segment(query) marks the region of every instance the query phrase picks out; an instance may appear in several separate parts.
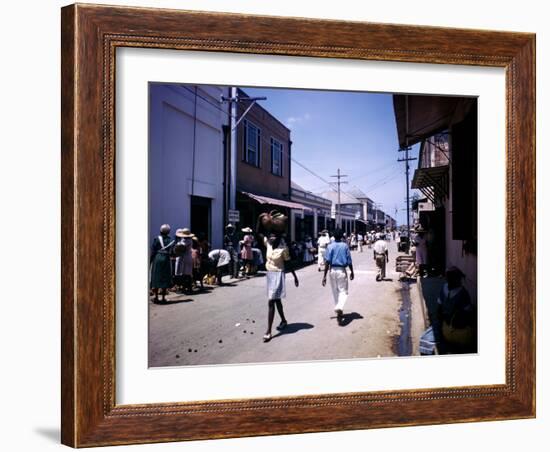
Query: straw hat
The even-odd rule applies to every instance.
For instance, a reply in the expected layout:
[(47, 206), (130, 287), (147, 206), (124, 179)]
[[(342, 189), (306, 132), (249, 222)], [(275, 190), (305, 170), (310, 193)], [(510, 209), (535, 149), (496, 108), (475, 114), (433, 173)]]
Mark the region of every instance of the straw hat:
[(177, 229), (175, 235), (180, 238), (191, 238), (193, 235), (190, 230), (191, 229), (185, 228), (181, 229)]
[(251, 233), (253, 232), (251, 228), (249, 227), (244, 227), (246, 228), (242, 228), (241, 231), (245, 233)]

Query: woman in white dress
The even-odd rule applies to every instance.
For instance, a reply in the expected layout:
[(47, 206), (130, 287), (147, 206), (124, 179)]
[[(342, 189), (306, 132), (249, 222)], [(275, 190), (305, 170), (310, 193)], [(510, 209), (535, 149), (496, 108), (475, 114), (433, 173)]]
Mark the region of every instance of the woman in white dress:
[(313, 249), (313, 245), (312, 240), (310, 236), (306, 236), (305, 238), (303, 256), (303, 263), (308, 264), (314, 261)]

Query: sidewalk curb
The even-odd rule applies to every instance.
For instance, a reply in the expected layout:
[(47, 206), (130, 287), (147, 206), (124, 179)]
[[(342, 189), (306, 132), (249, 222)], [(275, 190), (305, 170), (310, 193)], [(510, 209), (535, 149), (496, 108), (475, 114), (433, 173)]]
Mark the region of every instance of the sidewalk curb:
[(416, 284), (420, 301), (424, 323), (424, 329), (427, 329), (429, 326), (427, 311), (426, 302), (423, 295), (422, 286), (422, 278), (419, 276), (417, 276), (417, 284)]

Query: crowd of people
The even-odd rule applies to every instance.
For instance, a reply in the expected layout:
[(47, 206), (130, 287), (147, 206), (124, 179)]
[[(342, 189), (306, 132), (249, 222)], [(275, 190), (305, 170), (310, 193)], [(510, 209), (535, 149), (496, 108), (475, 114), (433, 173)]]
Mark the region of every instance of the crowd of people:
[[(261, 269), (267, 270), (265, 260), (268, 249), (267, 244), (263, 242), (264, 237), (261, 233), (256, 237), (251, 227), (244, 227), (239, 234), (233, 224), (226, 225), (222, 249), (212, 249), (204, 233), (193, 234), (188, 228), (176, 229), (175, 236), (171, 236), (171, 227), (167, 223), (160, 227), (159, 235), (152, 241), (150, 257), (150, 286), (153, 296), (153, 302), (160, 304), (165, 303), (168, 290), (173, 290), (179, 293), (190, 294), (197, 288), (203, 288), (205, 283), (212, 285), (223, 285), (223, 276), (228, 275), (234, 279), (253, 276)], [(316, 262), (320, 272), (325, 269), (325, 256), (328, 245), (336, 240), (334, 234), (330, 235), (328, 230), (323, 229), (316, 240), (307, 234), (301, 241), (291, 241), (288, 245), (289, 258), (293, 263), (294, 268), (310, 265)], [(340, 241), (346, 244), (349, 249), (362, 252), (365, 246), (371, 247), (381, 237), (380, 233), (369, 232), (364, 234), (352, 232), (351, 234), (341, 233)], [(286, 245), (286, 237), (282, 233), (281, 239)]]
[[(386, 266), (389, 262), (388, 241), (393, 239), (399, 242), (401, 231), (372, 231), (364, 234), (352, 232), (348, 236), (338, 228), (330, 234), (328, 230), (322, 230), (316, 240), (306, 235), (303, 241), (287, 243), (285, 234), (280, 232), (255, 233), (250, 227), (242, 228), (239, 235), (233, 224), (226, 225), (222, 249), (212, 249), (204, 234), (194, 234), (187, 228), (177, 229), (174, 237), (168, 224), (160, 226), (159, 235), (152, 241), (150, 259), (150, 287), (155, 304), (165, 304), (168, 290), (189, 294), (204, 283), (222, 285), (224, 274), (234, 278), (254, 276), (260, 268), (265, 271), (268, 305), (267, 328), (262, 341), (269, 342), (272, 338), (272, 327), (276, 310), (280, 318), (277, 330), (284, 330), (287, 324), (282, 301), (286, 296), (285, 273), (291, 272), (295, 286), (299, 287), (299, 280), (295, 271), (297, 267), (317, 262), (318, 271), (323, 272), (321, 283), (324, 287), (329, 279), (337, 324), (342, 325), (344, 317), (344, 309), (348, 296), (349, 281), (355, 278), (351, 251), (363, 252), (364, 247), (371, 249), (378, 270), (375, 281), (386, 281)], [(452, 267), (445, 272), (447, 280), (438, 299), (439, 309), (437, 318), (433, 323), (436, 339), (441, 345), (439, 351), (455, 353), (470, 351), (474, 333), (475, 310), (467, 292), (461, 284), (464, 275), (458, 268)], [(425, 242), (422, 229), (416, 229), (412, 246), (413, 261), (405, 273), (407, 277), (424, 276), (426, 263)]]

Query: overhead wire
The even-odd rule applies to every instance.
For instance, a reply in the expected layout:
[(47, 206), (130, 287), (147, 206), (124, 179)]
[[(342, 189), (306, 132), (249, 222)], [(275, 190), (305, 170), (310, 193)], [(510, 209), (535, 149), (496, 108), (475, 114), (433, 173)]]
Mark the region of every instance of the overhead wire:
[[(327, 180), (299, 161), (294, 157), (283, 147), (281, 147), (281, 151), (287, 155), (290, 159), (293, 162), (312, 175), (320, 180), (332, 190), (336, 192), (338, 191), (334, 186), (334, 182)], [(180, 86), (188, 91), (195, 96), (201, 99), (218, 110), (231, 117), (232, 115), (227, 111), (212, 102), (208, 99), (202, 96), (195, 91), (191, 90), (188, 86), (180, 85)], [(352, 179), (348, 180), (348, 182), (354, 181), (373, 173), (389, 167), (395, 163), (391, 162), (361, 175), (357, 176)], [(388, 180), (384, 182), (385, 178), (376, 182), (376, 183), (363, 191), (371, 191), (374, 189), (379, 187), (378, 183), (382, 182), (381, 186), (388, 182), (396, 176), (396, 174), (391, 174)], [(266, 145), (270, 147), (271, 145), (271, 141), (269, 141), (260, 134), (260, 140)], [(345, 190), (340, 190), (341, 192), (350, 196), (355, 197), (353, 194)]]

